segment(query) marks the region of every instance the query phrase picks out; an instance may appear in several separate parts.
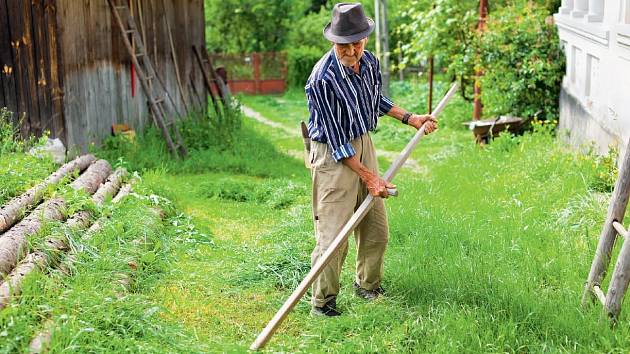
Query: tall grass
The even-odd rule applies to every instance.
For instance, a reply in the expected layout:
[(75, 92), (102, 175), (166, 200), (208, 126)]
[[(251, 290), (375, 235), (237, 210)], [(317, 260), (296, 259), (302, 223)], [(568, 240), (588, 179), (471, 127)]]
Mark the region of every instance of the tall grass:
[[(412, 156), (427, 170), (416, 174), (404, 168), (395, 181), (401, 196), (386, 200), (391, 236), (386, 256), (384, 284), (386, 296), (371, 304), (352, 296), (354, 242), (341, 278), (342, 288), (338, 301), (344, 315), (334, 320), (309, 317), (308, 299), (302, 301), (270, 343), (270, 351), (288, 352), (623, 352), (630, 344), (630, 309), (623, 308), (619, 325), (612, 330), (596, 305), (583, 311), (579, 306), (580, 295), (595, 249), (615, 175), (613, 157), (598, 158), (569, 150), (554, 138), (553, 124), (534, 124), (535, 130), (522, 136), (502, 135), (483, 149), (473, 143), (471, 135), (459, 124), (469, 116), (470, 106), (458, 99), (442, 114), (443, 129), (423, 140)], [(160, 197), (133, 198), (117, 208), (110, 206), (98, 212), (112, 217), (109, 226), (89, 241), (76, 241), (83, 251), (71, 278), (56, 272), (31, 278), (19, 303), (0, 313), (0, 323), (7, 352), (23, 349), (43, 318), (55, 321), (54, 351), (151, 352), (242, 352), (309, 269), (309, 255), (314, 245), (308, 174), (300, 160), (284, 153), (301, 145), (300, 139), (247, 119), (229, 148), (215, 146), (213, 141), (203, 142), (186, 161), (172, 161), (155, 131), (140, 135), (136, 142), (107, 146), (97, 154), (144, 172), (139, 195), (163, 195), (173, 200), (173, 206)], [(289, 126), (303, 118), (304, 110), (302, 93), (290, 92), (285, 96), (246, 97), (244, 103), (257, 109), (272, 101), (278, 104), (264, 112), (265, 117)], [(373, 136), (377, 147), (393, 150), (404, 144), (413, 131), (386, 118)], [(410, 106), (423, 91), (402, 87), (399, 92), (394, 85), (394, 100)], [(165, 224), (148, 208), (157, 204), (167, 212)]]
[[(190, 117), (179, 122), (179, 128), (190, 155), (184, 160), (179, 161), (172, 158), (161, 135), (157, 129), (151, 127), (138, 135), (134, 142), (123, 136), (117, 136), (107, 139), (102, 146), (92, 151), (99, 157), (114, 161), (115, 165), (138, 171), (160, 170), (165, 172), (176, 173), (231, 172), (237, 174), (245, 174), (262, 177), (275, 177), (290, 176), (299, 164), (279, 151), (271, 142), (247, 126), (240, 127), (240, 112), (237, 107), (230, 111), (231, 118), (224, 117), (217, 121), (213, 118)], [(224, 126), (220, 123), (226, 120), (235, 121)], [(269, 161), (275, 161), (273, 168), (266, 163)]]
[[(347, 265), (342, 278), (341, 308), (345, 313), (340, 320), (310, 323), (306, 316), (306, 306), (299, 307), (294, 318), (303, 329), (278, 335), (275, 350), (296, 350), (294, 339), (302, 334), (301, 347), (322, 348), (335, 352), (599, 352), (622, 351), (629, 346), (629, 309), (624, 309), (620, 326), (611, 330), (598, 305), (585, 310), (580, 308), (580, 296), (597, 243), (598, 234), (605, 216), (610, 191), (616, 176), (614, 152), (605, 158), (573, 152), (555, 139), (553, 124), (536, 122), (533, 131), (521, 136), (503, 134), (483, 149), (476, 145), (460, 123), (470, 118), (470, 106), (457, 98), (440, 117), (442, 130), (423, 141), (412, 156), (428, 169), (427, 174), (413, 174), (403, 171), (396, 181), (401, 197), (386, 201), (390, 219), (390, 244), (386, 257), (385, 278), (386, 298), (374, 304), (365, 304), (351, 297), (352, 264)], [(400, 148), (411, 135), (407, 129), (384, 120), (373, 136), (377, 147)], [(422, 110), (424, 91), (406, 83), (393, 85), (394, 101), (406, 108)], [(278, 122), (296, 120), (300, 115), (282, 111), (278, 113), (268, 112), (266, 117)], [(262, 101), (278, 101), (293, 97), (289, 94), (280, 97), (246, 98), (246, 104), (256, 106)], [(291, 233), (299, 234), (300, 229), (296, 224)], [(306, 246), (292, 255), (309, 250)], [(272, 304), (281, 304), (282, 297)]]
[(38, 144), (39, 140), (24, 140), (20, 137), (17, 129), (11, 120), (12, 113), (5, 108), (0, 108), (0, 206), (11, 198), (20, 194), (52, 172), (55, 166), (52, 160), (49, 156), (38, 157), (24, 153), (26, 148)]

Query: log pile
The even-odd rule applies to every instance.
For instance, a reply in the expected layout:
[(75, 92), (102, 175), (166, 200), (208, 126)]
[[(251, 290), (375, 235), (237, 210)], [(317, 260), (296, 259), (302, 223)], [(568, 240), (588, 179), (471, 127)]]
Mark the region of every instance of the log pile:
[[(0, 237), (0, 275), (4, 276), (12, 270), (20, 259), (24, 257), (25, 253), (25, 249), (28, 244), (28, 238), (36, 233), (41, 229), (45, 222), (57, 220), (62, 222), (65, 217), (65, 201), (60, 198), (56, 198), (43, 203), (38, 207), (28, 216), (15, 226), (11, 228)], [(111, 166), (106, 160), (98, 160), (88, 167), (86, 171), (69, 185), (76, 190), (83, 190), (92, 195), (102, 182), (108, 177), (111, 172)]]
[[(76, 255), (63, 233), (55, 232), (45, 240), (35, 242), (35, 247), (30, 246), (36, 235), (46, 230), (45, 225), (52, 221), (65, 222), (64, 227), (73, 231), (83, 232), (81, 239), (86, 240), (108, 223), (105, 215), (94, 222), (94, 216), (90, 210), (79, 210), (70, 215), (67, 201), (58, 196), (49, 197), (48, 191), (57, 189), (59, 185), (68, 182), (71, 188), (88, 194), (95, 205), (100, 208), (110, 197), (112, 203), (118, 203), (132, 192), (133, 179), (126, 182), (128, 174), (125, 169), (119, 168), (112, 172), (111, 164), (104, 160), (98, 160), (92, 155), (83, 155), (64, 165), (43, 181), (0, 208), (0, 310), (4, 309), (16, 297), (20, 295), (23, 281), (32, 272), (44, 272), (53, 267), (62, 267), (73, 262)], [(48, 319), (30, 343), (30, 351), (36, 353), (44, 351), (50, 341), (54, 322)]]
[[(118, 203), (130, 194), (132, 190), (132, 184), (136, 181), (132, 179), (130, 182), (120, 186), (120, 183), (126, 174), (126, 170), (118, 170), (109, 177), (105, 185), (98, 189), (93, 198), (98, 205), (98, 200), (102, 195), (101, 204), (105, 198), (115, 194), (111, 201), (114, 204)], [(41, 353), (46, 352), (51, 341), (55, 323), (50, 318), (44, 322), (41, 330), (34, 335), (29, 345), (29, 349), (30, 353)], [(90, 237), (101, 229), (107, 221), (107, 217), (101, 217), (89, 227), (83, 236), (84, 240)], [(68, 263), (73, 263), (76, 259), (76, 253), (69, 251), (64, 262), (60, 267), (68, 267)], [(49, 249), (66, 245), (59, 240), (50, 239), (46, 241), (50, 243)], [(124, 290), (130, 282), (130, 278), (125, 277), (117, 280), (117, 283), (122, 285)], [(76, 226), (82, 229), (87, 228), (90, 224), (89, 222), (85, 223), (77, 221)], [(134, 262), (130, 262), (129, 265), (134, 271), (136, 266)], [(78, 214), (66, 222), (70, 225), (73, 219), (78, 218)], [(118, 179), (114, 176), (118, 174)], [(157, 213), (161, 216), (163, 214)], [(0, 287), (0, 294), (2, 290)]]
[[(36, 270), (44, 269), (53, 262), (53, 257), (68, 250), (68, 246), (65, 238), (49, 238), (44, 243), (44, 247), (46, 251), (36, 251), (27, 255), (11, 272), (8, 276), (6, 281), (0, 284), (0, 310), (7, 306), (12, 296), (19, 295), (22, 281), (28, 274)], [(100, 185), (93, 195), (92, 199), (97, 206), (101, 206), (107, 197), (112, 197), (118, 191), (128, 172), (124, 169), (120, 168), (106, 178), (108, 179)], [(98, 160), (83, 176), (82, 182), (77, 178), (77, 184), (72, 187), (76, 189), (85, 188), (87, 192), (92, 192), (95, 181), (102, 180), (105, 173), (112, 170), (107, 162), (99, 162), (105, 160)], [(66, 221), (66, 225), (71, 228), (78, 230), (83, 230), (92, 224), (92, 216), (90, 212), (85, 210), (79, 211)], [(90, 183), (84, 183), (86, 181), (90, 181)]]
[(11, 298), (20, 294), (22, 280), (33, 271), (44, 270), (53, 263), (53, 259), (67, 251), (69, 246), (64, 238), (52, 237), (44, 241), (41, 249), (29, 253), (29, 241), (49, 221), (64, 221), (67, 217), (66, 226), (76, 230), (83, 230), (92, 225), (93, 217), (90, 211), (82, 210), (67, 216), (66, 203), (60, 196), (43, 202), (29, 214), (22, 218), (26, 211), (42, 201), (46, 189), (63, 180), (63, 178), (83, 171), (70, 185), (71, 189), (84, 191), (92, 196), (92, 200), (97, 206), (101, 206), (107, 198), (115, 197), (128, 174), (125, 169), (118, 169), (112, 173), (111, 165), (106, 160), (97, 160), (91, 155), (84, 155), (64, 165), (45, 180), (20, 196), (13, 199), (0, 209), (0, 233), (6, 231), (0, 235), (0, 275), (4, 280), (0, 282), (0, 310), (7, 306)]

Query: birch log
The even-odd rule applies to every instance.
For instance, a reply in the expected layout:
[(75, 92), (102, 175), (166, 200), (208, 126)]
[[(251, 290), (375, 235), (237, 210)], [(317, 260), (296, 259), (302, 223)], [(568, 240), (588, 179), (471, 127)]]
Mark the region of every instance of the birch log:
[(36, 268), (43, 268), (46, 261), (46, 257), (44, 253), (40, 252), (34, 252), (25, 257), (23, 262), (16, 266), (6, 279), (0, 286), (0, 310), (4, 309), (8, 304), (12, 296), (18, 295), (20, 293), (22, 280)]
[(66, 176), (70, 175), (76, 171), (80, 172), (84, 170), (95, 161), (94, 155), (83, 155), (63, 165), (55, 172), (48, 177), (42, 182), (33, 187), (23, 194), (9, 201), (0, 211), (0, 233), (4, 232), (21, 219), (24, 210), (37, 204), (42, 200), (45, 190), (51, 185), (57, 183)]
[[(131, 193), (133, 180), (131, 182), (126, 184), (121, 187), (119, 191), (116, 195), (112, 200), (114, 204), (119, 202), (125, 197)], [(97, 232), (103, 227), (103, 223), (106, 221), (107, 217), (101, 217), (89, 228), (84, 237), (84, 239), (89, 239), (93, 234)]]
[(48, 318), (44, 325), (44, 329), (37, 334), (31, 341), (29, 345), (29, 352), (32, 354), (39, 354), (44, 352), (48, 350), (48, 345), (52, 338), (52, 333), (54, 329), (55, 322)]
[[(49, 344), (52, 339), (52, 335), (54, 328), (54, 322), (49, 319), (44, 324), (42, 329), (34, 336), (29, 345), (30, 352), (34, 354), (41, 353), (47, 350)], [(112, 203), (118, 203), (125, 197), (130, 194), (134, 180), (133, 180), (121, 187), (116, 195), (112, 200)], [(131, 278), (125, 275), (117, 281), (123, 288), (126, 292), (126, 288), (131, 282)], [(106, 218), (102, 217), (90, 227), (90, 228), (86, 234), (87, 236), (93, 228), (98, 225), (102, 225)], [(64, 264), (73, 263), (76, 259), (76, 254), (71, 252)], [(132, 270), (135, 270), (135, 262), (129, 262), (129, 265)], [(157, 214), (161, 219), (164, 215), (157, 211)], [(95, 232), (102, 226), (98, 226), (93, 232)]]
[[(26, 218), (3, 234), (0, 238), (0, 275), (7, 275), (11, 270), (23, 256), (28, 244), (27, 240), (28, 236), (32, 235), (39, 231), (45, 221), (58, 220), (64, 220), (64, 215), (65, 203), (61, 198), (56, 198), (46, 202), (38, 207)], [(70, 185), (76, 189), (81, 189), (91, 194), (93, 194), (99, 186), (111, 172), (111, 167), (107, 161), (103, 160), (99, 160), (93, 164), (80, 176)]]
[[(100, 185), (98, 189), (93, 195), (92, 199), (97, 206), (101, 206), (107, 198), (114, 195), (119, 190), (122, 183), (127, 174), (126, 168), (119, 168), (110, 175), (104, 183)], [(84, 210), (76, 213), (67, 221), (68, 226), (73, 228), (80, 229), (86, 228), (92, 224), (91, 222), (92, 214), (88, 211)]]

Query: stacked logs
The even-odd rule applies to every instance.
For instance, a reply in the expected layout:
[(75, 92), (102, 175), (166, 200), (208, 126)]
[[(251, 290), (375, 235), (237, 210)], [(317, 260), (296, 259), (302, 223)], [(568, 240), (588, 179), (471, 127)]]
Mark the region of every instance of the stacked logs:
[[(11, 298), (20, 294), (22, 280), (29, 274), (35, 271), (44, 270), (53, 263), (53, 259), (69, 250), (65, 238), (52, 237), (44, 241), (44, 250), (29, 251), (29, 239), (41, 230), (45, 223), (51, 221), (66, 221), (67, 227), (83, 231), (92, 225), (93, 217), (89, 211), (79, 211), (71, 215), (66, 215), (66, 202), (61, 198), (55, 198), (42, 202), (47, 189), (79, 173), (78, 177), (69, 184), (72, 189), (84, 191), (92, 196), (93, 202), (100, 207), (109, 196), (118, 200), (129, 193), (130, 185), (121, 186), (127, 176), (127, 170), (118, 169), (112, 173), (112, 166), (106, 160), (97, 160), (91, 155), (84, 155), (64, 165), (45, 180), (20, 196), (13, 199), (0, 209), (0, 277), (5, 280), (0, 282), (0, 310), (7, 306)], [(27, 212), (34, 207), (33, 211)]]

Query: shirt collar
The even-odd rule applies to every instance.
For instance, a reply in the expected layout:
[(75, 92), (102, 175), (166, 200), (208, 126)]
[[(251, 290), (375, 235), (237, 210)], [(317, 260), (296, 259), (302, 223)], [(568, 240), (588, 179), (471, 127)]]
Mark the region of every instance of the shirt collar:
[[(351, 68), (344, 66), (340, 61), (336, 55), (335, 51), (333, 46), (330, 52), (330, 55), (333, 56), (334, 60), (339, 71), (340, 72), (343, 79), (347, 79), (349, 74), (350, 75), (358, 75), (358, 74), (354, 72)], [(359, 74), (362, 70), (364, 70), (363, 66), (367, 65), (366, 57), (365, 52), (359, 60), (360, 64), (360, 70)]]

